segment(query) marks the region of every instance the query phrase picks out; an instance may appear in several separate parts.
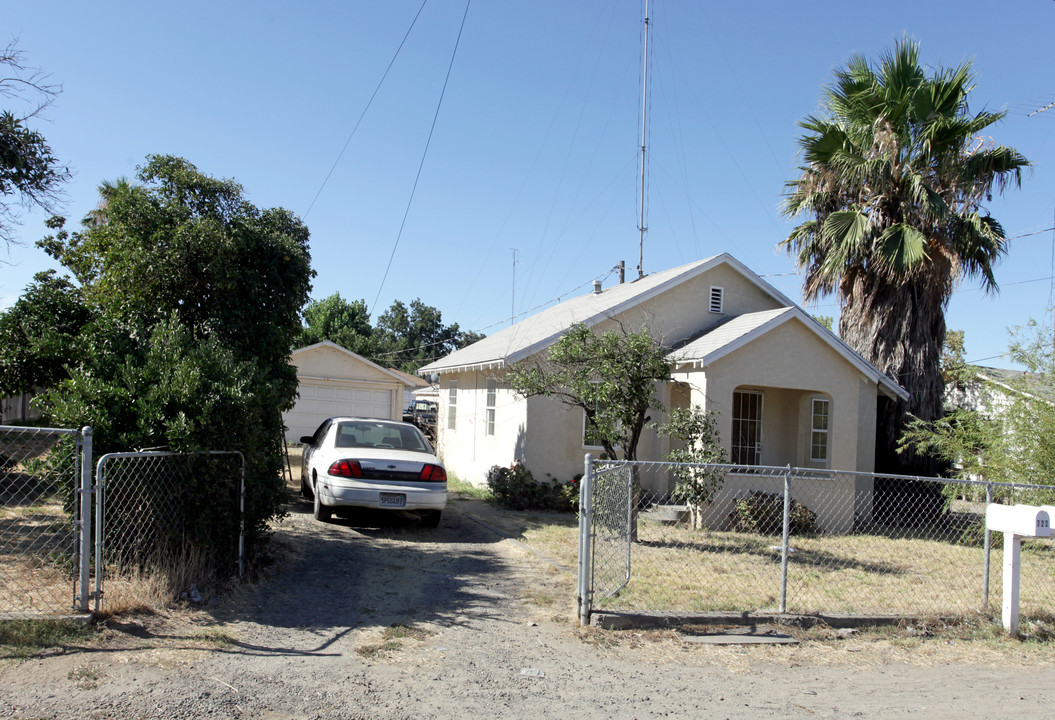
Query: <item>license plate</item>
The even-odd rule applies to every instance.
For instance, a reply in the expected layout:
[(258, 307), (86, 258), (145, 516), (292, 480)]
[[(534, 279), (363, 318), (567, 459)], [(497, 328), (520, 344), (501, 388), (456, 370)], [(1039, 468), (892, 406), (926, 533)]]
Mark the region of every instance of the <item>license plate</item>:
[(392, 507), (401, 508), (406, 506), (406, 495), (398, 493), (385, 493), (383, 492), (379, 494), (379, 505), (382, 507)]

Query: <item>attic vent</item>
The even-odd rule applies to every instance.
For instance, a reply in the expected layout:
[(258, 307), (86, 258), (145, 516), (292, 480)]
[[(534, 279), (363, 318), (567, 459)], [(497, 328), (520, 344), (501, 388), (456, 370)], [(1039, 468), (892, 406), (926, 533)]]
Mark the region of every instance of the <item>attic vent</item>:
[(723, 313), (724, 309), (724, 289), (720, 287), (715, 287), (711, 286), (710, 290), (709, 311), (713, 313)]
[(599, 280), (593, 280), (593, 294), (602, 294), (602, 282)]

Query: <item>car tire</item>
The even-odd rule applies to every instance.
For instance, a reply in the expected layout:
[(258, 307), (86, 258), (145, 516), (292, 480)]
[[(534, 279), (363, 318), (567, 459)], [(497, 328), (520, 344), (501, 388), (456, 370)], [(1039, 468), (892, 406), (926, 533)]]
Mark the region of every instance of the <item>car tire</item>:
[(301, 496), (309, 500), (313, 499), (314, 495), (310, 484), (306, 479), (302, 477), (301, 480)]
[(420, 517), (422, 527), (429, 528), (437, 528), (440, 522), (443, 513), (439, 510), (429, 510), (421, 512)]
[(332, 515), (332, 508), (321, 503), (320, 493), (316, 489), (314, 493), (313, 514), (314, 519), (321, 522), (330, 522)]

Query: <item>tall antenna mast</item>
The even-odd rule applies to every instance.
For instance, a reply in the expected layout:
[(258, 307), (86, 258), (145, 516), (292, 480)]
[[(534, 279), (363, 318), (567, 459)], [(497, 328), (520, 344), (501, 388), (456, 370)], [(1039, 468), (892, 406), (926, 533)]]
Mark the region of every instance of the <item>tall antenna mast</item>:
[(515, 288), (516, 270), (518, 249), (514, 248), (511, 248), (512, 252), (512, 278), (511, 321), (511, 325), (515, 323)]
[(648, 53), (649, 22), (649, 0), (645, 0), (644, 37), (642, 100), (641, 138), (640, 212), (639, 231), (639, 253), (638, 278), (643, 277), (643, 247), (644, 237), (647, 229), (645, 225), (646, 138), (647, 122)]

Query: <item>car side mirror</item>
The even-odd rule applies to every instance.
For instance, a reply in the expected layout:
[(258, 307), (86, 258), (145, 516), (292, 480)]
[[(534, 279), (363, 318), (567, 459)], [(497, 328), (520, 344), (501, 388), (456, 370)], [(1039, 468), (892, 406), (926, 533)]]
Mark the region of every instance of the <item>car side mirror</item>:
[(302, 436), (300, 439), (300, 443), (307, 445), (310, 445), (313, 441), (313, 436)]

